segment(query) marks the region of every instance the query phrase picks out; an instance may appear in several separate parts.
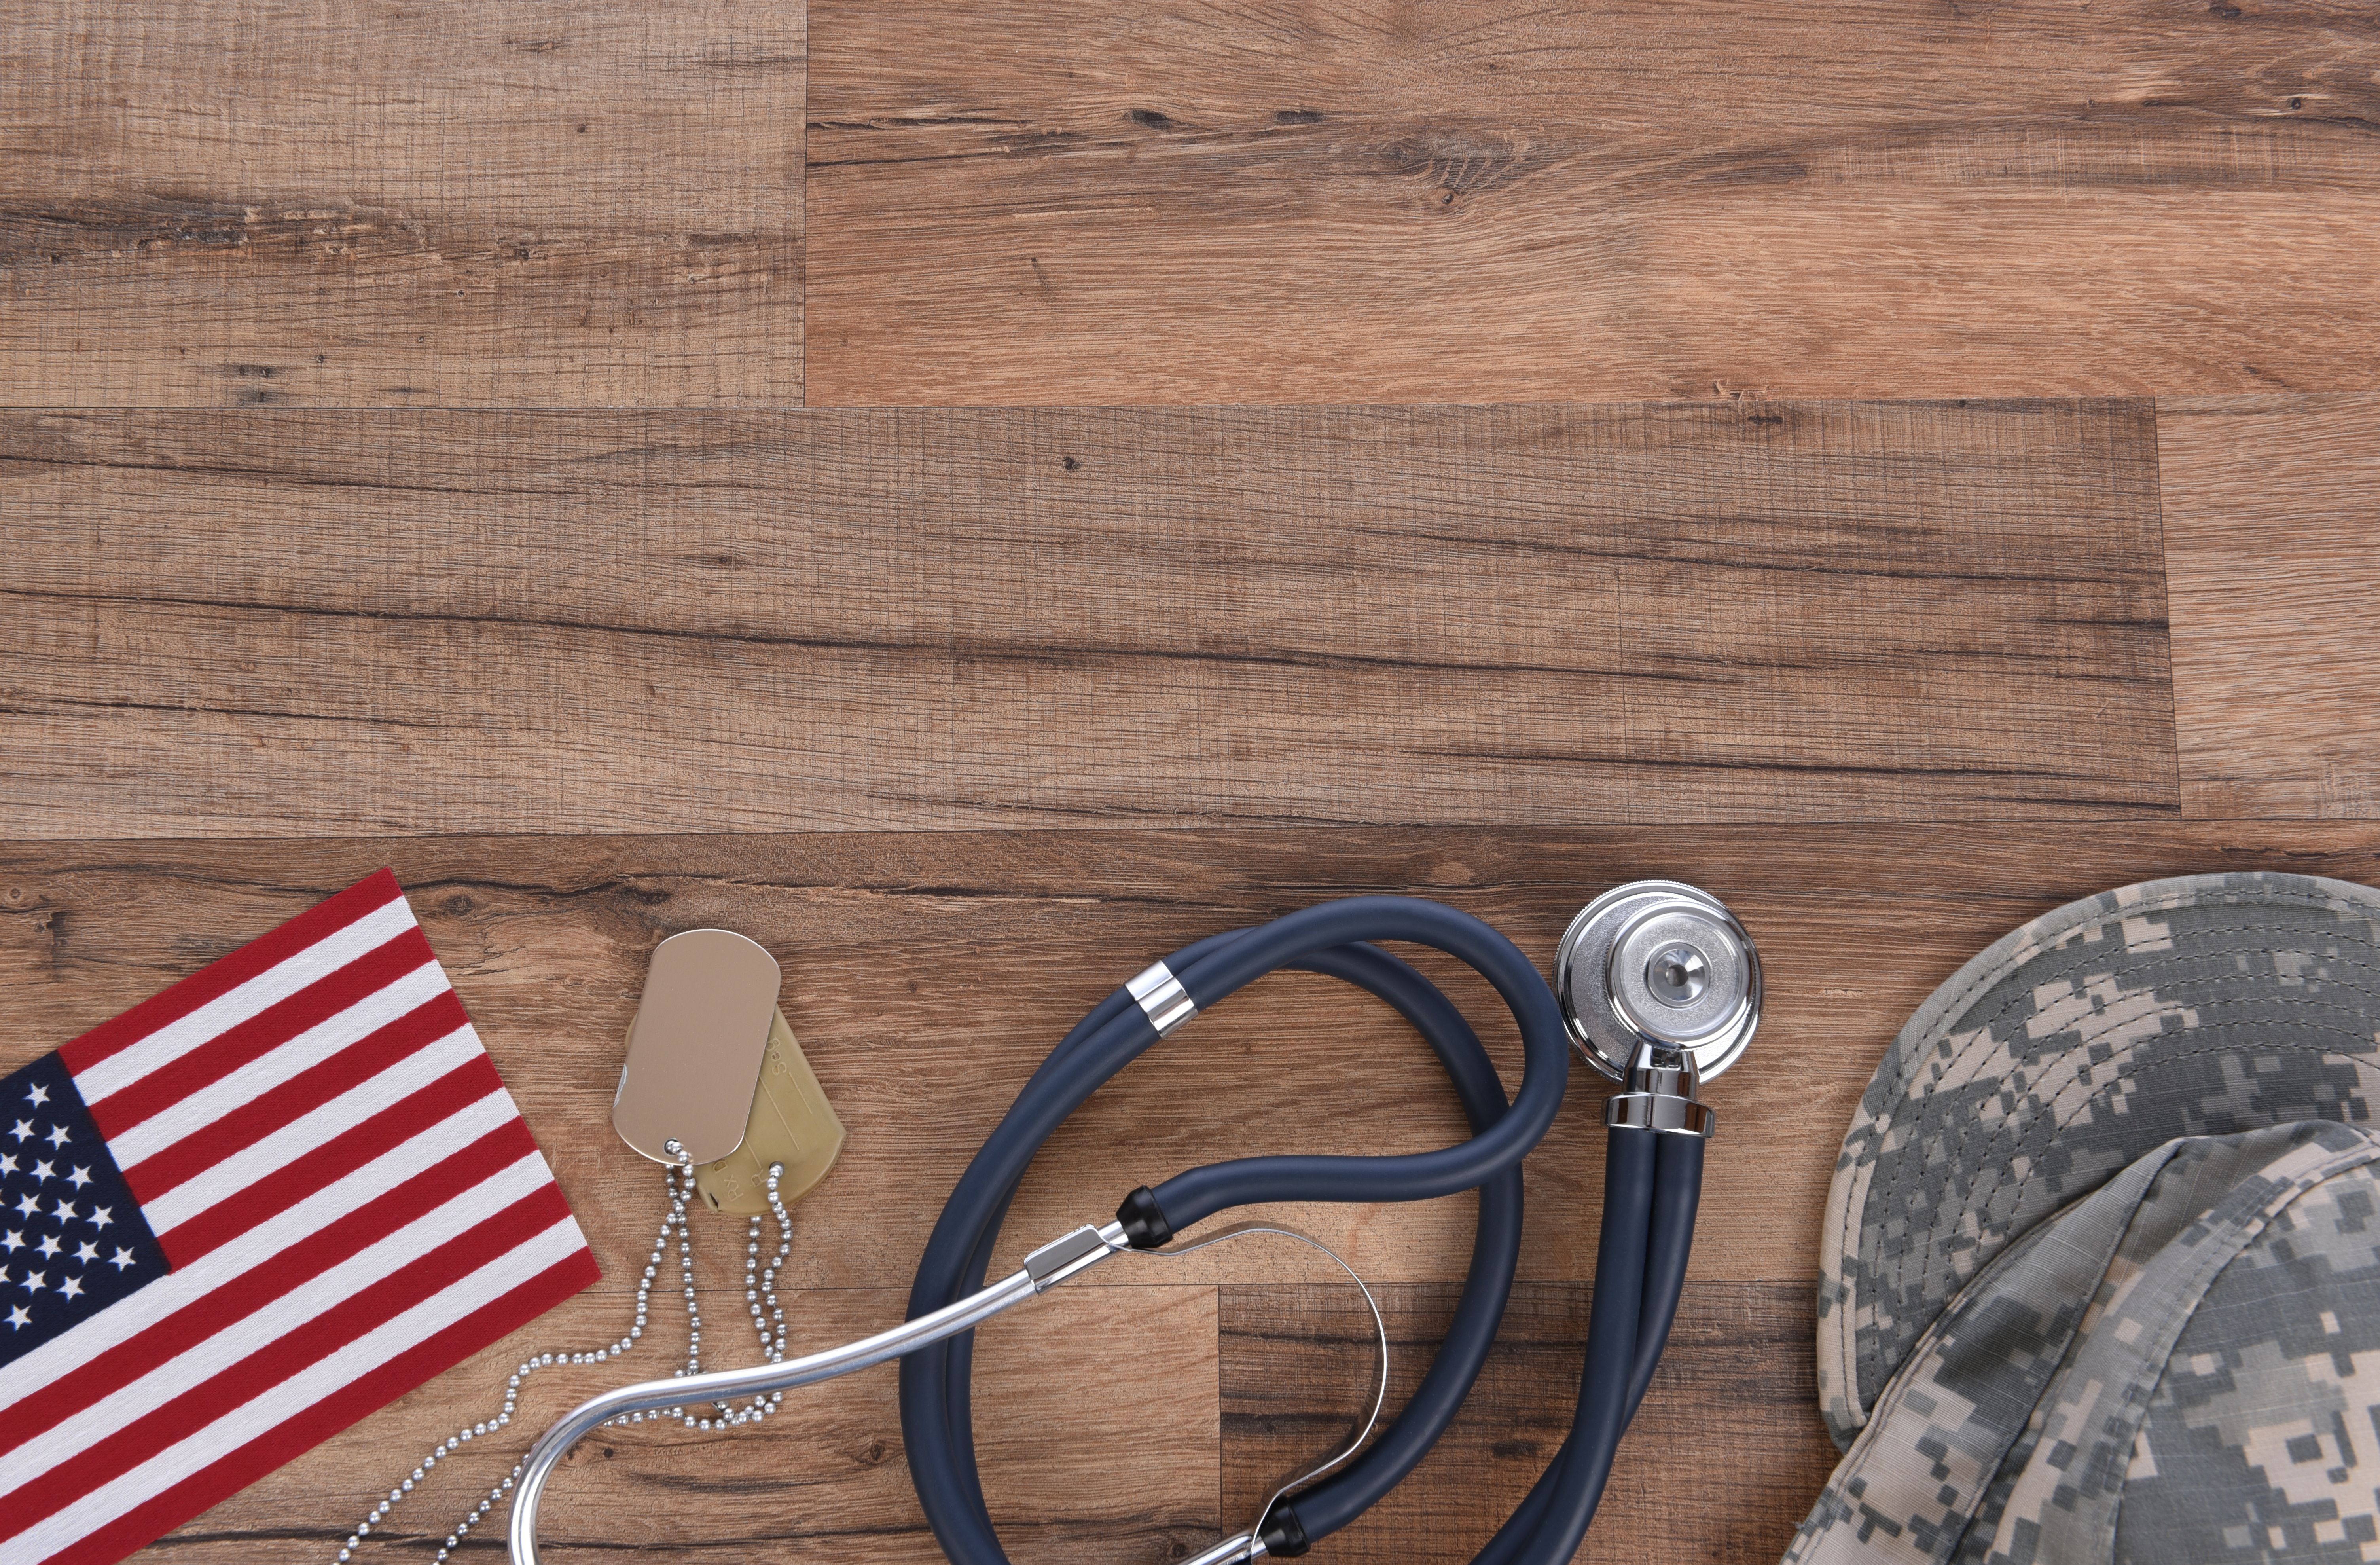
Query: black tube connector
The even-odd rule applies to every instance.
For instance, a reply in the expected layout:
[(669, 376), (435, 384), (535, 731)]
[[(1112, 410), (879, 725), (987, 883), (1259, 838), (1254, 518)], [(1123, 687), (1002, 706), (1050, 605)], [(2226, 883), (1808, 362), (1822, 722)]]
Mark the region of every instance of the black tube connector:
[(1272, 1506), (1257, 1534), (1269, 1557), (1293, 1558), (1305, 1554), (1312, 1545), (1289, 1501), (1283, 1500)]
[(1175, 1233), (1149, 1187), (1142, 1186), (1132, 1192), (1118, 1207), (1116, 1215), (1130, 1243), (1135, 1249), (1150, 1250), (1160, 1248), (1171, 1241)]

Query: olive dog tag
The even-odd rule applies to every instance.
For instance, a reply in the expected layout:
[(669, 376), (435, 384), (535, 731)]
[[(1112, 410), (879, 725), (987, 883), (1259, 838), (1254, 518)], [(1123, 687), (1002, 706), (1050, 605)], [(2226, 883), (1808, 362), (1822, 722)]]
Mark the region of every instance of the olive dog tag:
[(782, 1165), (778, 1197), (788, 1205), (808, 1192), (830, 1170), (844, 1143), (844, 1131), (781, 1010), (774, 1013), (759, 1089), (754, 1098), (742, 1145), (726, 1158), (698, 1168), (697, 1188), (710, 1210), (751, 1217), (768, 1212), (768, 1169)]
[(778, 964), (766, 949), (747, 937), (722, 929), (700, 929), (672, 935), (654, 949), (638, 1010), (631, 1028), (627, 1054), (614, 1105), (614, 1129), (634, 1150), (657, 1162), (677, 1162), (667, 1143), (674, 1140), (695, 1164), (714, 1162), (734, 1154), (744, 1139), (769, 1042), (782, 977)]

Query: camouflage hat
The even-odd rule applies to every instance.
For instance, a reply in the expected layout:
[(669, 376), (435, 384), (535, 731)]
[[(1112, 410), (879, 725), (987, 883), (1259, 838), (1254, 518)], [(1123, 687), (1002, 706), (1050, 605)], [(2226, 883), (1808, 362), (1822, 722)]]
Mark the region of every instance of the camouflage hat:
[(2370, 986), (2380, 962), (2380, 891), (2342, 882), (2284, 874), (2193, 875), (2125, 887), (2064, 906), (2017, 929), (1969, 962), (1919, 1007), (1878, 1067), (1842, 1145), (1822, 1229), (1817, 1356), (1822, 1407), (1839, 1447), (1850, 1444), (1886, 1383), (1942, 1310), (2011, 1240), (2175, 1136), (2220, 1135), (2300, 1119), (2365, 1121), (2367, 1097), (2380, 1095), (2380, 999)]
[(1909, 1363), (1889, 1384), (1786, 1555), (1787, 1565), (2027, 1565), (2036, 1562), (2362, 1561), (2380, 1554), (2373, 1442), (2380, 1415), (2380, 1132), (2320, 1120), (2165, 1143), (2085, 1198), (2010, 1242), (1920, 1339)]
[[(2076, 1280), (2069, 1244), (2041, 1242), (2092, 1212), (2117, 1237), (2090, 1253), (2146, 1265), (2148, 1236), (2120, 1256), (2159, 1173), (2180, 1155), (2170, 1144), (2302, 1122), (2361, 1123), (2380, 1071), (2380, 998), (2366, 984), (2380, 966), (2380, 895), (2364, 886), (2283, 874), (2202, 875), (2127, 887), (2069, 905), (2019, 928), (1943, 984), (1904, 1029), (1878, 1069), (1844, 1143), (1824, 1222), (1817, 1349), (1823, 1411), (1840, 1446), (1859, 1440), (1796, 1547), (1795, 1559), (1835, 1558), (1807, 1551), (1859, 1514), (1859, 1532), (1888, 1538), (1888, 1524), (1930, 1543), (1911, 1555), (1945, 1559), (1962, 1537), (1972, 1542), (1984, 1509), (1961, 1511), (1949, 1470), (1879, 1495), (1871, 1454), (1899, 1444), (1950, 1464), (1972, 1459), (1993, 1440), (1908, 1420), (1967, 1417), (1929, 1376), (1943, 1371), (1928, 1355), (1956, 1349), (1956, 1331), (2021, 1316), (2031, 1324), (1999, 1343), (1997, 1383), (1980, 1391), (1996, 1428), (2046, 1408), (2078, 1314), (2122, 1266)], [(1985, 1509), (2008, 1446), (1971, 1474), (1973, 1506)], [(2161, 1381), (2113, 1387), (2137, 1402)], [(2052, 1440), (2063, 1473), (2069, 1436)]]

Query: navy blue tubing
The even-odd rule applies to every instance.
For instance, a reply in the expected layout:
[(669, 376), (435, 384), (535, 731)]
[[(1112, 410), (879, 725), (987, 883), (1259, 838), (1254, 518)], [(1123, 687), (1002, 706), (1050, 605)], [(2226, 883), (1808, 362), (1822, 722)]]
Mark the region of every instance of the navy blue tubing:
[[(1575, 1553), (1599, 1504), (1619, 1439), (1644, 1397), (1670, 1332), (1688, 1262), (1706, 1148), (1702, 1137), (1615, 1129), (1608, 1137), (1606, 1201), (1582, 1390), (1572, 1434), (1522, 1504), (1474, 1561), (1474, 1565), (1566, 1565)], [(1638, 1289), (1622, 1288), (1623, 1279), (1642, 1277)]]
[[(1353, 1187), (1355, 1200), (1420, 1199), (1480, 1186), (1483, 1200), (1472, 1268), (1447, 1340), (1398, 1420), (1352, 1463), (1298, 1497), (1298, 1522), (1316, 1537), (1351, 1520), (1411, 1471), (1461, 1406), (1491, 1343), (1516, 1265), (1521, 1200), (1518, 1163), (1558, 1110), (1568, 1070), (1566, 1038), (1549, 991), (1518, 948), (1482, 922), (1439, 904), (1402, 898), (1367, 898), (1327, 904), (1256, 929), (1213, 936), (1173, 954), (1167, 962), (1202, 1009), (1277, 967), (1306, 968), (1355, 982), (1389, 1001), (1421, 1031), (1448, 1070), (1476, 1132), (1473, 1140), (1444, 1153), (1382, 1158), (1255, 1158), (1220, 1166), (1224, 1179), (1158, 1200), (1175, 1229), (1212, 1214), (1215, 1191), (1257, 1190), (1243, 1200), (1335, 1198), (1303, 1182), (1312, 1170), (1325, 1192)], [(1039, 1143), (1102, 1082), (1157, 1040), (1155, 1032), (1122, 989), (1101, 1001), (1040, 1066), (955, 1188), (922, 1258), (909, 1304), (912, 1317), (979, 1288), (1011, 1197)], [(962, 1338), (906, 1357), (901, 1370), (902, 1413), (913, 1478), (940, 1543), (959, 1565), (995, 1565), (1004, 1559), (983, 1504), (971, 1442), (971, 1340)], [(1520, 1102), (1508, 1110), (1494, 1069), (1458, 1010), (1409, 966), (1349, 936), (1366, 933), (1437, 946), (1473, 964), (1506, 996), (1522, 1026), (1525, 1065)], [(1524, 1112), (1536, 1128), (1524, 1139), (1509, 1128)]]
[[(1275, 1506), (1265, 1521), (1312, 1540), (1344, 1527), (1404, 1479), (1433, 1446), (1466, 1399), (1497, 1334), (1515, 1274), (1523, 1223), (1523, 1175), (1517, 1163), (1482, 1184), (1471, 1262), (1453, 1318), (1426, 1375), (1390, 1425), (1353, 1462)], [(1364, 986), (1390, 1002), (1429, 1041), (1446, 1070), (1474, 1132), (1484, 1131), (1508, 1111), (1500, 1077), (1463, 1016), (1427, 978), (1399, 960), (1368, 945), (1351, 945), (1307, 957), (1297, 966)]]
[[(1262, 1199), (1417, 1200), (1463, 1190), (1463, 1173), (1487, 1163), (1473, 1268), (1448, 1337), (1424, 1382), (1390, 1429), (1347, 1467), (1269, 1512), (1263, 1530), (1275, 1553), (1293, 1553), (1350, 1522), (1412, 1470), (1467, 1396), (1499, 1322), (1516, 1259), (1520, 1193), (1517, 1163), (1550, 1122), (1568, 1073), (1559, 1014), (1542, 980), (1503, 936), (1452, 909), (1408, 899), (1366, 898), (1323, 905), (1255, 930), (1230, 932), (1181, 949), (1167, 962), (1201, 1009), (1277, 967), (1300, 967), (1355, 981), (1398, 1007), (1440, 1054), (1477, 1133), (1459, 1147), (1402, 1158), (1255, 1157), (1193, 1170), (1158, 1187), (1155, 1200), (1173, 1231), (1230, 1206)], [(1572, 1436), (1521, 1507), (1479, 1556), (1476, 1565), (1566, 1565), (1600, 1501), (1617, 1444), (1650, 1382), (1682, 1285), (1700, 1181), (1702, 1140), (1620, 1130), (1609, 1137), (1606, 1203), (1581, 1400)], [(922, 1259), (910, 1302), (913, 1317), (981, 1287), (1002, 1217), (1034, 1151), (1076, 1106), (1157, 1038), (1122, 989), (1103, 1000), (1046, 1059), (955, 1189)], [(971, 1438), (970, 1336), (909, 1356), (901, 1369), (902, 1414), (913, 1479), (939, 1541), (955, 1565), (1006, 1565), (981, 1495)], [(1460, 1014), (1412, 969), (1360, 944), (1363, 938), (1407, 938), (1451, 951), (1486, 974), (1521, 1021), (1525, 1060), (1522, 1094), (1500, 1117), (1501, 1086)], [(1512, 1151), (1515, 1122), (1536, 1128)]]
[(1653, 1220), (1635, 1362), (1631, 1376), (1627, 1409), (1631, 1420), (1645, 1396), (1669, 1336), (1682, 1293), (1691, 1249), (1706, 1143), (1701, 1136), (1661, 1135), (1657, 1146)]
[(1524, 1080), (1509, 1113), (1465, 1143), (1438, 1151), (1393, 1157), (1265, 1156), (1205, 1166), (1175, 1176), (1155, 1188), (1156, 1204), (1175, 1232), (1227, 1208), (1271, 1201), (1400, 1202), (1433, 1198), (1477, 1187), (1532, 1151), (1552, 1123), (1567, 1086), (1569, 1045), (1564, 1022), (1551, 991), (1533, 964), (1507, 937), (1470, 914), (1436, 902), (1402, 897), (1362, 897), (1337, 900), (1292, 913), (1198, 958), (1176, 975), (1198, 1008), (1205, 1009), (1259, 976), (1335, 946), (1393, 939), (1438, 948), (1465, 961), (1493, 984), (1518, 1023), (1524, 1052)]
[[(1410, 1472), (1450, 1421), (1473, 1384), (1497, 1331), (1516, 1266), (1523, 1207), (1520, 1172), (1513, 1168), (1483, 1185), (1472, 1264), (1444, 1344), (1398, 1418), (1367, 1449), (1360, 1461), (1299, 1495), (1295, 1516), (1309, 1536), (1322, 1536), (1360, 1514)], [(1363, 986), (1390, 1003), (1430, 1042), (1445, 1064), (1474, 1130), (1483, 1129), (1507, 1110), (1500, 1078), (1463, 1017), (1427, 979), (1404, 963), (1375, 948), (1358, 945), (1319, 953), (1296, 966)], [(971, 1437), (971, 1332), (947, 1344), (940, 1394), (944, 1400), (944, 1430), (953, 1460), (943, 1472), (965, 1480), (965, 1506), (978, 1505)], [(998, 1225), (987, 1231), (956, 1283), (954, 1297), (982, 1287)], [(915, 1363), (933, 1349), (910, 1356)]]

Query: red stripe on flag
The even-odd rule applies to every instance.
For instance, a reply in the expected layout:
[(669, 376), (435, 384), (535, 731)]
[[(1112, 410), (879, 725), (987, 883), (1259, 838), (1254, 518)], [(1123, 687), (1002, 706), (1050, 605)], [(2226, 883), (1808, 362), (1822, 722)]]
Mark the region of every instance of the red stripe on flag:
[(346, 1132), (158, 1236), (169, 1265), (179, 1269), (480, 1099), (504, 1089), (492, 1060), (482, 1055), (367, 1119)]
[(409, 1056), (421, 1047), (468, 1024), (459, 997), (451, 989), (210, 1124), (203, 1134), (189, 1135), (122, 1171), (135, 1198), (144, 1204), (260, 1141)]
[(160, 1407), (81, 1449), (32, 1482), (0, 1498), (0, 1539), (14, 1535), (255, 1399), (257, 1395), (331, 1356), (570, 1215), (558, 1188), (550, 1185), (506, 1207), (333, 1308), (185, 1390)]
[(403, 895), (392, 872), (384, 867), (370, 876), (66, 1045), (59, 1051), (70, 1073), (81, 1071), (226, 993)]
[(405, 974), (437, 960), (419, 927), (409, 929), (311, 984), (107, 1096), (87, 1105), (103, 1137), (111, 1139), (372, 995)]
[(591, 1254), (583, 1251), (547, 1270), (187, 1479), (172, 1486), (48, 1559), (42, 1565), (110, 1565), (178, 1525), (559, 1304), (601, 1278)]
[[(538, 1149), (524, 1122), (516, 1119), (243, 1273), (10, 1407), (0, 1420), (0, 1454), (21, 1446), (82, 1409), (122, 1388), (224, 1328), (261, 1309)], [(138, 1295), (120, 1307), (138, 1308)]]

